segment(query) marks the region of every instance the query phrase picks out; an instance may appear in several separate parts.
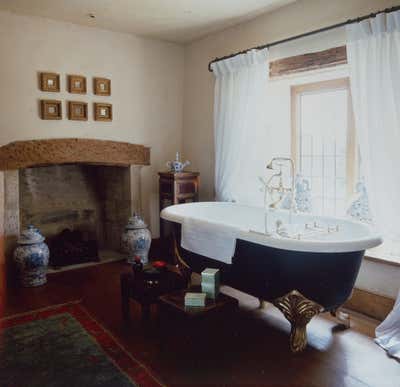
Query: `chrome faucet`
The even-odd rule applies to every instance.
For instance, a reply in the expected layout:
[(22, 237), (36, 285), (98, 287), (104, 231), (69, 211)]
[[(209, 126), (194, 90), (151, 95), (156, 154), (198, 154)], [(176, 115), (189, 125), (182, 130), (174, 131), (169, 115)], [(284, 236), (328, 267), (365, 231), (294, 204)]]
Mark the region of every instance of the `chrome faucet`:
[[(270, 179), (266, 183), (266, 192), (272, 196), (274, 192), (278, 192), (279, 196), (278, 200), (268, 205), (270, 209), (276, 209), (282, 201), (287, 193), (291, 193), (291, 204), (290, 208), (294, 210), (294, 193), (295, 189), (294, 168), (294, 163), (291, 158), (277, 157), (272, 159), (266, 168), (271, 170), (275, 170), (279, 167), (279, 172), (272, 175)], [(289, 187), (285, 187), (283, 181), (282, 167), (283, 167), (285, 162), (290, 164), (290, 179), (291, 183)], [(278, 185), (274, 186), (272, 182), (278, 178)], [(265, 198), (267, 201), (267, 194)], [(267, 205), (267, 202), (264, 204)]]
[[(264, 186), (264, 205), (266, 209), (275, 210), (282, 202), (287, 194), (290, 194), (289, 222), (291, 223), (292, 218), (292, 214), (295, 209), (295, 201), (294, 197), (295, 191), (294, 163), (291, 158), (279, 157), (275, 157), (267, 164), (267, 169), (274, 170), (278, 170), (266, 181), (262, 178), (260, 178)], [(286, 164), (290, 164), (290, 186), (284, 186), (282, 168)], [(268, 233), (267, 220), (267, 211), (265, 217), (265, 232)], [(277, 199), (273, 199), (274, 194), (275, 193), (279, 194)], [(274, 202), (271, 203), (267, 203), (270, 196)], [(277, 181), (276, 185), (273, 183)]]

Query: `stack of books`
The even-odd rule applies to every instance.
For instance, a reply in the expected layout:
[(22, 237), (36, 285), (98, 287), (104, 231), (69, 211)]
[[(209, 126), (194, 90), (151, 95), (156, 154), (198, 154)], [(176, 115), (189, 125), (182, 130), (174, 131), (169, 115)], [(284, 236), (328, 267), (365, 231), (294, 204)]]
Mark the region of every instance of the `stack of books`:
[(201, 279), (201, 284), (202, 292), (206, 294), (208, 298), (214, 299), (218, 296), (219, 292), (220, 284), (220, 274), (219, 269), (206, 268), (201, 274), (202, 280)]
[(201, 293), (187, 292), (184, 298), (184, 302), (185, 306), (194, 307), (204, 307), (206, 304), (206, 295), (205, 293)]

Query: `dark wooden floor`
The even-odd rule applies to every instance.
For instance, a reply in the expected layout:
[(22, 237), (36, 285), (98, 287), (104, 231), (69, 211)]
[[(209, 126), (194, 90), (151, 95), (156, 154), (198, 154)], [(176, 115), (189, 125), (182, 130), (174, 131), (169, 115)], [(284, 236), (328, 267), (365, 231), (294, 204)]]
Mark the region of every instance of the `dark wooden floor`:
[(257, 309), (258, 303), (256, 299), (228, 288), (224, 291), (239, 298), (241, 307), (235, 319), (225, 322), (233, 329), (229, 335), (219, 332), (202, 332), (210, 346), (209, 352), (196, 355), (196, 350), (183, 338), (178, 338), (162, 352), (158, 346), (157, 327), (150, 327), (146, 330), (140, 323), (138, 306), (132, 302), (131, 309), (133, 320), (129, 326), (123, 324), (120, 311), (119, 276), (122, 271), (130, 270), (129, 266), (120, 262), (49, 275), (48, 285), (32, 289), (9, 288), (2, 295), (0, 311), (6, 316), (47, 306), (80, 299), (91, 314), (109, 330), (131, 352), (157, 374), (166, 385), (230, 385), (239, 384), (244, 385), (313, 386), (332, 387), (349, 386), (400, 387), (400, 364), (386, 356), (385, 352), (376, 345), (369, 335), (373, 335), (374, 321), (354, 318), (352, 330), (336, 331), (334, 322), (324, 317), (315, 318), (309, 325), (309, 345), (303, 354), (293, 355), (288, 348), (289, 325), (276, 309), (270, 305), (262, 310)]

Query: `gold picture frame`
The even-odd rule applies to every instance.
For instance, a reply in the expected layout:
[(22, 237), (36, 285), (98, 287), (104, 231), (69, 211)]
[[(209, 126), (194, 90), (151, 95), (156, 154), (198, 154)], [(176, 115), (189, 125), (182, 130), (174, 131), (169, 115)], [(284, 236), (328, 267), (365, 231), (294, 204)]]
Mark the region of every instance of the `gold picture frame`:
[(94, 120), (97, 121), (112, 121), (113, 117), (112, 106), (112, 104), (104, 103), (94, 103)]
[(61, 120), (62, 118), (62, 105), (60, 100), (40, 100), (41, 119), (46, 120)]
[(86, 94), (87, 92), (87, 86), (86, 77), (79, 75), (68, 75), (67, 77), (68, 87), (68, 91), (69, 93), (82, 94)]
[(94, 77), (93, 80), (93, 86), (94, 94), (97, 95), (106, 96), (110, 96), (111, 94), (111, 80), (106, 78)]
[(59, 74), (55, 73), (45, 72), (41, 72), (40, 75), (40, 87), (41, 91), (50, 92), (60, 92), (60, 78)]
[(87, 121), (88, 119), (88, 105), (86, 102), (76, 101), (68, 101), (68, 120)]

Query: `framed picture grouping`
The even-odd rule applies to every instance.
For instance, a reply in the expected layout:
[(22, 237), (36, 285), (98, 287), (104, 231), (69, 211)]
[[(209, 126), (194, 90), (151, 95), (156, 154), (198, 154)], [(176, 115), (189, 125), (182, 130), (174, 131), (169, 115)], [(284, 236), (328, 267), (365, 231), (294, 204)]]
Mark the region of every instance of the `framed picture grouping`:
[(112, 111), (112, 105), (107, 103), (94, 103), (94, 119), (97, 121), (112, 121), (113, 114)]
[[(39, 99), (39, 114), (41, 119), (46, 120), (62, 120), (62, 101), (49, 99)], [(88, 121), (89, 115), (89, 107), (88, 102), (78, 101), (65, 101), (65, 105), (68, 119), (76, 121)], [(38, 72), (38, 81), (40, 90), (46, 92), (60, 92), (61, 88), (60, 81), (60, 74), (53, 72)], [(70, 74), (66, 74), (66, 83), (65, 87), (68, 92), (74, 94), (79, 94), (83, 95), (88, 93), (88, 86), (87, 77), (83, 75)], [(93, 102), (93, 119), (96, 121), (113, 121), (113, 105), (108, 103)], [(111, 80), (103, 77), (93, 77), (93, 94), (100, 96), (111, 96)]]
[(40, 75), (40, 88), (42, 91), (49, 92), (59, 92), (60, 90), (60, 78), (59, 74), (55, 73), (45, 72), (41, 72)]
[(60, 120), (62, 117), (62, 106), (61, 101), (57, 100), (41, 100), (40, 103), (40, 108), (41, 118), (44, 120)]

